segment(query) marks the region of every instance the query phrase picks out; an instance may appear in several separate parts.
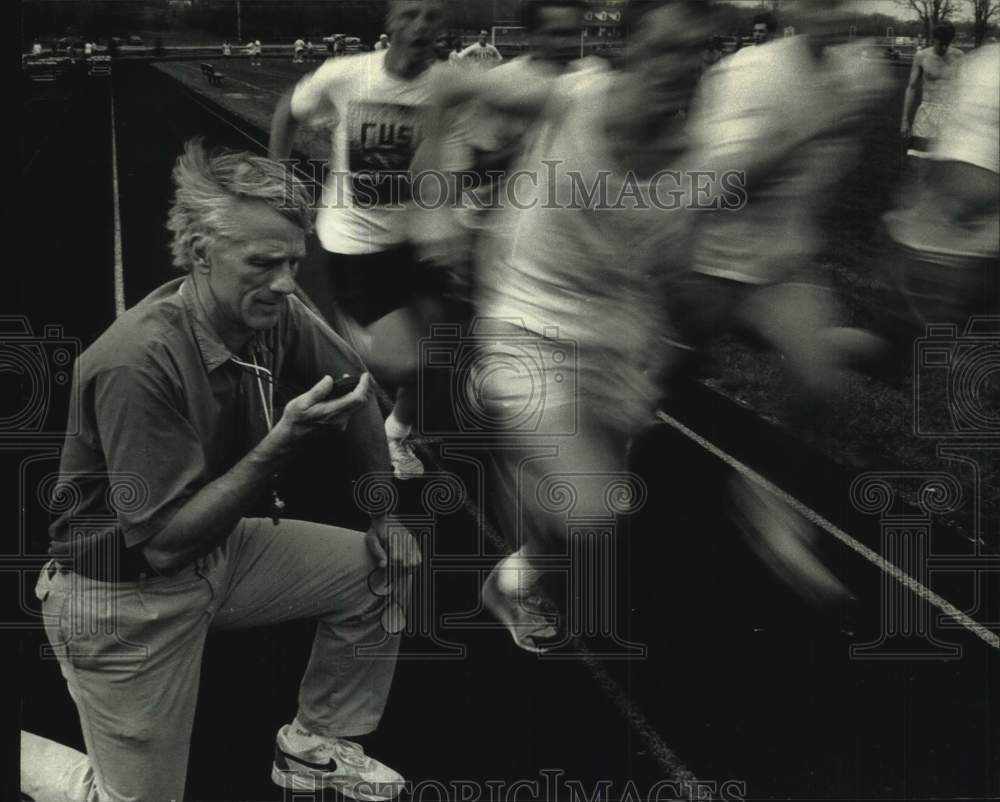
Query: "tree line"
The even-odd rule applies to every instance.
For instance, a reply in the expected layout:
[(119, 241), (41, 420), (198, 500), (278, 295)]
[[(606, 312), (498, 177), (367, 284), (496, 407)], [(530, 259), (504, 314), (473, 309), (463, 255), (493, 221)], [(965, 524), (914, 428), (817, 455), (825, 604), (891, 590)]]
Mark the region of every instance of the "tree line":
[[(385, 0), (192, 0), (188, 2), (163, 0), (21, 0), (22, 38), (26, 45), (39, 36), (73, 35), (93, 39), (124, 35), (137, 29), (196, 29), (234, 40), (237, 35), (237, 14), (244, 39), (257, 38), (268, 41), (341, 33), (357, 36), (370, 45), (384, 29)], [(857, 36), (881, 36), (891, 26), (898, 35), (929, 37), (934, 26), (947, 19), (974, 35), (977, 47), (995, 30), (1000, 0), (895, 0), (900, 7), (918, 18), (903, 20), (884, 14), (858, 14), (852, 21)], [(450, 31), (473, 31), (499, 24), (518, 24), (522, 0), (445, 0)], [(759, 6), (720, 4), (716, 6), (718, 33), (749, 35), (752, 17), (763, 9), (774, 11), (781, 27), (796, 24), (794, 3), (783, 0), (762, 0)], [(971, 18), (968, 22), (958, 17), (967, 13)]]

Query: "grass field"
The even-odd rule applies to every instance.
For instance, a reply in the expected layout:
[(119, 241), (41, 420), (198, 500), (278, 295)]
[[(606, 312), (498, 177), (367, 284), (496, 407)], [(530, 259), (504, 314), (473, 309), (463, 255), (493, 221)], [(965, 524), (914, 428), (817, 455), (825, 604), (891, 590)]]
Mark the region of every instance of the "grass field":
[[(263, 60), (261, 67), (251, 67), (247, 59), (240, 57), (228, 58), (220, 57), (205, 60), (227, 76), (221, 86), (210, 86), (200, 70), (200, 61), (160, 62), (159, 68), (195, 91), (206, 96), (226, 110), (246, 120), (262, 132), (267, 132), (277, 99), (303, 75), (318, 66), (319, 62), (293, 64), (290, 59), (271, 58)], [(296, 145), (311, 158), (322, 159), (327, 157), (329, 149), (329, 136), (327, 128), (302, 131)]]
[[(916, 435), (913, 427), (914, 377), (907, 365), (891, 376), (847, 376), (837, 396), (804, 410), (779, 354), (761, 349), (730, 336), (714, 344), (705, 380), (710, 386), (767, 419), (786, 428), (839, 463), (858, 470), (931, 471), (950, 469), (937, 454), (937, 442)], [(885, 268), (891, 253), (881, 231), (880, 217), (896, 204), (908, 174), (898, 128), (908, 70), (905, 66), (890, 67), (894, 85), (892, 97), (871, 116), (857, 166), (843, 182), (826, 219), (827, 241), (817, 262), (820, 275), (838, 292), (848, 324), (880, 331), (887, 323), (892, 295)], [(211, 62), (229, 76), (222, 87), (208, 86), (196, 62), (163, 62), (159, 68), (266, 133), (277, 97), (319, 62), (302, 65), (282, 59), (266, 59), (261, 67), (250, 67), (245, 59), (219, 59)], [(328, 157), (328, 130), (320, 128), (300, 132), (297, 148), (314, 160)], [(1000, 507), (1000, 468), (982, 475), (986, 519), (996, 520)], [(972, 476), (958, 476), (970, 493)], [(987, 542), (1000, 543), (998, 533), (989, 534)]]

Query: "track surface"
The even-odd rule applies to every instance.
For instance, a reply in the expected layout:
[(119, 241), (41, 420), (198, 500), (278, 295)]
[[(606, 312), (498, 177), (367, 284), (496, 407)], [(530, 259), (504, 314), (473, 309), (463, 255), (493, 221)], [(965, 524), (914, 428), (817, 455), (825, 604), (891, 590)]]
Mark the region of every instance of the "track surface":
[[(849, 646), (879, 639), (881, 570), (832, 540), (823, 545), (830, 562), (848, 577), (859, 604), (837, 613), (821, 613), (791, 594), (755, 561), (729, 522), (723, 491), (730, 470), (696, 443), (661, 424), (636, 443), (632, 465), (650, 489), (648, 502), (619, 543), (619, 634), (649, 650), (646, 659), (587, 667), (578, 660), (542, 661), (516, 649), (505, 634), (492, 628), (448, 630), (444, 637), (467, 647), (465, 660), (401, 660), (385, 718), (368, 749), (414, 781), (437, 780), (456, 798), (456, 782), (478, 781), (481, 800), (490, 798), (486, 781), (503, 782), (502, 799), (516, 780), (538, 781), (541, 791), (522, 790), (520, 798), (573, 799), (564, 780), (579, 780), (588, 798), (599, 781), (608, 781), (605, 799), (620, 799), (631, 781), (642, 800), (658, 780), (671, 780), (673, 755), (705, 783), (745, 783), (729, 787), (731, 799), (918, 799), (985, 798), (1000, 794), (996, 702), (997, 652), (967, 630), (933, 624), (936, 637), (961, 648), (960, 660), (851, 660)], [(27, 216), (22, 238), (17, 311), (27, 315), (36, 330), (54, 322), (85, 345), (113, 320), (113, 217), (110, 103), (115, 107), (125, 292), (128, 306), (171, 277), (164, 226), (172, 164), (184, 140), (198, 133), (213, 143), (252, 148), (241, 134), (148, 64), (119, 64), (113, 78), (26, 88), (23, 102), (27, 123), (21, 146)], [(271, 630), (217, 635), (208, 642), (187, 794), (196, 800), (279, 799), (268, 778), (274, 732), (293, 715), (298, 678), (309, 651), (311, 626), (304, 624)], [(677, 399), (671, 411), (878, 551), (878, 525), (852, 512), (847, 496), (849, 479), (758, 423), (738, 417), (728, 405), (698, 394)], [(38, 660), (41, 631), (20, 631), (21, 726), (76, 746), (83, 745), (75, 714), (55, 663)], [(478, 533), (466, 509), (438, 517), (434, 537), (441, 550), (465, 551)], [(436, 597), (444, 612), (475, 610), (476, 579), (468, 575), (446, 578)], [(941, 572), (932, 587), (962, 609), (976, 610), (968, 575)], [(474, 489), (474, 474), (456, 458), (439, 455), (443, 469), (457, 472)], [(542, 770), (564, 771), (557, 795), (544, 792)], [(935, 550), (959, 553), (966, 547), (942, 534)], [(410, 655), (429, 645), (417, 636), (403, 645)], [(29, 521), (29, 534), (36, 549), (43, 524)], [(442, 791), (426, 785), (426, 799), (441, 799)], [(403, 495), (411, 505), (418, 489), (407, 487)]]

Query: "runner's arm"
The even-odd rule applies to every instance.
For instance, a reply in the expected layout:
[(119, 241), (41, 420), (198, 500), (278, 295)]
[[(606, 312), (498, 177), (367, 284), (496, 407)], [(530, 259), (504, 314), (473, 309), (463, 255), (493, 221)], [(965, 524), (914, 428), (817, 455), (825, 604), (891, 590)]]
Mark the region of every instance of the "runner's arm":
[(908, 84), (906, 90), (900, 130), (904, 137), (909, 137), (915, 114), (920, 102), (923, 70), (921, 53), (917, 52), (914, 57), (914, 61), (910, 73)]
[(268, 154), (270, 158), (280, 161), (290, 158), (296, 134), (300, 126), (329, 115), (335, 108), (333, 98), (339, 90), (341, 81), (349, 67), (343, 65), (340, 60), (330, 59), (314, 72), (302, 78), (293, 89), (282, 95), (275, 109), (272, 119)]
[(288, 90), (279, 100), (272, 118), (270, 134), (268, 155), (272, 160), (280, 161), (288, 159), (291, 155), (294, 140), (300, 125), (292, 113), (291, 104), (292, 91)]
[[(537, 77), (531, 81), (515, 80), (503, 80), (506, 76), (497, 70), (487, 71), (472, 70), (468, 71), (436, 68), (433, 89), (434, 102), (444, 108), (451, 108), (472, 101), (481, 102), (501, 112), (524, 117), (537, 117), (547, 105), (552, 95), (552, 89), (556, 79)], [(521, 77), (511, 72), (512, 79)]]

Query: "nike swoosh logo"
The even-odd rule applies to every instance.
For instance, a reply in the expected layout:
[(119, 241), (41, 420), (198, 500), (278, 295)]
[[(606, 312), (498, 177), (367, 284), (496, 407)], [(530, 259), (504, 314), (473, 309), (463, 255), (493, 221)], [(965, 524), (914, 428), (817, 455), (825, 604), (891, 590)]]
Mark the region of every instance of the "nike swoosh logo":
[(286, 759), (291, 760), (308, 768), (325, 772), (336, 772), (338, 769), (338, 763), (331, 757), (327, 763), (323, 764), (310, 762), (301, 757), (286, 752), (278, 747), (278, 753)]

